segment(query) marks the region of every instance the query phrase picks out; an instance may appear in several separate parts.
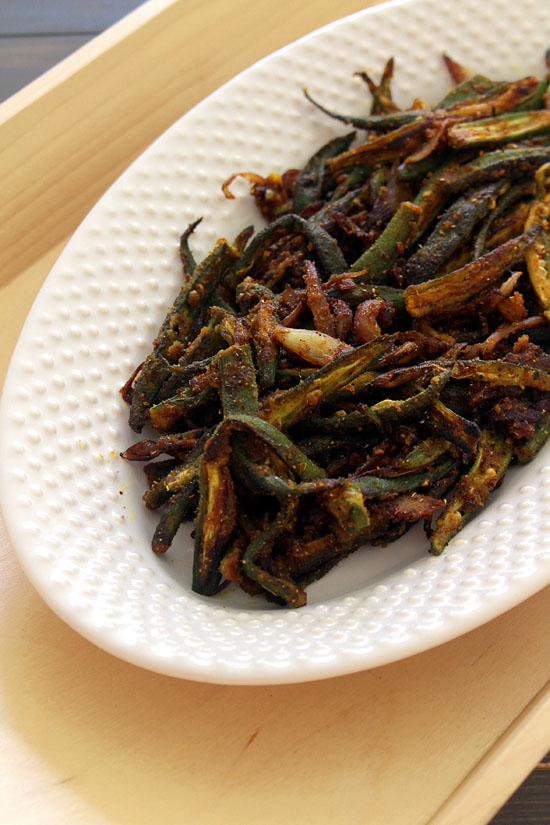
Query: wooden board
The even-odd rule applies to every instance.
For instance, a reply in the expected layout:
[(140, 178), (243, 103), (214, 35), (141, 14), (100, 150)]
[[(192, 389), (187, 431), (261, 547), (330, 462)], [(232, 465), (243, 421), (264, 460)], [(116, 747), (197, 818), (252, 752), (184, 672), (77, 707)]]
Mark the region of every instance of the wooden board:
[[(25, 579), (0, 527), (0, 700), (0, 822), (34, 825), (57, 821), (80, 825), (136, 825), (194, 823), (278, 824), (288, 818), (318, 825), (344, 821), (349, 825), (480, 825), (489, 819), (548, 748), (550, 725), (550, 588), (464, 637), (410, 659), (367, 672), (311, 684), (270, 687), (232, 688), (184, 682), (150, 673), (117, 660), (86, 642), (51, 613)], [(0, 373), (2, 377), (26, 311), (64, 242), (99, 195), (143, 148), (194, 103), (249, 63), (322, 24), (365, 5), (347, 0), (337, 6), (327, 0), (305, 7), (281, 0), (273, 16), (267, 0), (193, 2), (189, 0), (152, 0), (0, 107), (0, 169), (3, 181), (0, 304)]]

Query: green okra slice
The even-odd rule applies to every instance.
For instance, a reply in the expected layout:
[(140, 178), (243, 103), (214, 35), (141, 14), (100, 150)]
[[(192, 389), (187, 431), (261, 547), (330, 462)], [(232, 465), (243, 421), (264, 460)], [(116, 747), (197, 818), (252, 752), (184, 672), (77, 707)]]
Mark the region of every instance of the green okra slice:
[(450, 194), (457, 193), (475, 185), (492, 180), (503, 179), (511, 179), (532, 172), (542, 164), (550, 161), (550, 146), (520, 147), (515, 148), (501, 149), (483, 153), (475, 159), (456, 168), (450, 166), (444, 178), (444, 186)]
[(380, 478), (392, 478), (422, 471), (432, 466), (448, 452), (450, 447), (449, 441), (441, 437), (436, 436), (430, 439), (425, 439), (413, 447), (407, 455), (394, 461), (391, 465), (371, 470), (361, 474), (364, 477), (374, 475)]
[(422, 413), (428, 405), (435, 400), (451, 376), (451, 369), (437, 369), (433, 373), (428, 386), (415, 393), (407, 398), (397, 400), (391, 399), (385, 399), (370, 407), (370, 412), (379, 420), (384, 423), (394, 423), (415, 417)]
[(250, 344), (232, 346), (222, 353), (217, 363), (221, 378), (220, 392), (224, 418), (242, 414), (257, 415), (258, 411), (258, 390), (256, 380), (256, 376)]
[[(405, 309), (404, 290), (386, 285), (370, 284), (358, 284), (352, 288), (345, 288), (341, 285), (327, 291), (328, 296), (334, 298), (343, 298), (350, 306), (354, 307), (366, 300), (377, 298), (382, 298), (391, 303), (398, 314), (402, 314)], [(353, 283), (357, 283), (354, 278)]]
[(343, 255), (336, 242), (326, 231), (295, 214), (287, 214), (275, 220), (254, 236), (225, 280), (225, 285), (232, 289), (236, 289), (240, 282), (247, 276), (269, 247), (279, 239), (291, 233), (301, 233), (312, 246), (318, 263), (327, 276), (336, 272), (344, 272), (347, 268), (347, 264)]
[(131, 428), (140, 433), (146, 421), (148, 409), (156, 401), (161, 384), (171, 374), (165, 360), (171, 356), (171, 347), (183, 348), (187, 344), (194, 325), (201, 315), (212, 293), (238, 255), (232, 246), (222, 239), (218, 241), (212, 252), (198, 265), (188, 282), (182, 289), (168, 313), (155, 339), (152, 352), (147, 358), (141, 371), (136, 379), (130, 411), (129, 421)]
[(413, 201), (422, 211), (413, 242), (418, 240), (452, 195), (456, 195), (469, 189), (496, 180), (512, 181), (513, 179), (532, 172), (542, 164), (550, 160), (550, 147), (538, 146), (507, 149), (500, 149), (484, 153), (475, 159), (465, 164), (457, 163), (452, 153), (427, 179)]
[(410, 285), (404, 290), (406, 309), (412, 317), (419, 317), (434, 314), (443, 314), (460, 308), (474, 296), (496, 283), (505, 271), (523, 256), (540, 232), (540, 225), (536, 225), (520, 236), (512, 239), (459, 269), (447, 274), (423, 283)]
[(475, 121), (463, 122), (452, 125), (447, 131), (447, 137), (450, 147), (457, 149), (464, 149), (481, 146), (498, 145), (503, 143), (516, 142), (535, 135), (548, 133), (550, 129), (550, 111), (546, 110), (519, 112), (508, 113)]
[(526, 229), (537, 225), (541, 225), (541, 232), (532, 245), (525, 253), (525, 259), (530, 280), (546, 318), (550, 321), (550, 236), (548, 219), (550, 214), (550, 162), (541, 166), (537, 171), (535, 176), (536, 186), (536, 197), (530, 209), (526, 223)]
[(432, 232), (426, 240), (409, 258), (404, 269), (405, 283), (414, 284), (433, 279), (457, 249), (468, 240), (476, 223), (483, 219), (494, 205), (494, 201), (508, 184), (498, 180), (469, 191), (457, 199), (441, 216)]
[(149, 440), (140, 441), (126, 449), (121, 455), (124, 458), (131, 461), (148, 461), (162, 454), (166, 454), (181, 458), (195, 446), (204, 433), (204, 429), (197, 428), (189, 431), (162, 436), (157, 441)]
[(414, 237), (421, 213), (420, 208), (414, 204), (403, 201), (379, 237), (354, 263), (350, 268), (350, 272), (358, 274), (351, 276), (355, 283), (383, 283), (389, 279), (392, 267), (398, 258), (403, 255)]
[(412, 110), (388, 113), (386, 114), (374, 114), (367, 117), (360, 117), (338, 113), (330, 110), (318, 103), (309, 93), (307, 89), (304, 89), (304, 94), (307, 100), (323, 113), (334, 119), (336, 119), (355, 128), (368, 131), (385, 132), (397, 129), (401, 126), (406, 125), (416, 120), (419, 120), (427, 114), (427, 110)]
[(356, 165), (376, 167), (378, 164), (400, 159), (414, 152), (424, 140), (427, 130), (433, 125), (434, 117), (431, 113), (418, 120), (415, 120), (348, 150), (333, 158), (328, 159), (325, 165), (327, 176), (332, 179), (337, 175), (350, 170)]
[(197, 479), (193, 479), (188, 485), (172, 496), (166, 504), (155, 530), (152, 541), (152, 548), (155, 555), (164, 554), (170, 547), (181, 523), (186, 520), (194, 504), (197, 490)]
[(218, 591), (221, 581), (219, 565), (236, 522), (236, 499), (229, 464), (231, 449), (228, 439), (218, 438), (214, 433), (205, 446), (199, 467), (199, 498), (194, 553), (192, 587), (194, 591), (203, 595), (212, 595)]
[(376, 84), (366, 71), (356, 72), (356, 76), (360, 77), (367, 85), (372, 97), (371, 114), (385, 114), (398, 111), (400, 110), (393, 102), (391, 92), (391, 81), (393, 76), (394, 60), (392, 56), (386, 63), (382, 73), (380, 83)]
[(259, 464), (252, 461), (240, 439), (236, 438), (233, 444), (232, 468), (238, 480), (254, 492), (259, 492), (280, 497), (308, 495), (335, 489), (342, 486), (342, 481), (332, 478), (321, 478), (317, 480), (297, 482), (289, 478), (284, 478), (274, 472), (269, 463)]
[(448, 92), (445, 96), (434, 108), (433, 110), (446, 109), (466, 101), (470, 102), (474, 102), (482, 97), (486, 93), (494, 92), (501, 84), (493, 81), (487, 77), (480, 74), (476, 74), (456, 86)]
[[(249, 432), (262, 440), (295, 475), (301, 481), (318, 481), (326, 478), (326, 472), (300, 451), (292, 441), (268, 421), (252, 416), (240, 415), (225, 419), (216, 429), (220, 437), (232, 432)], [(359, 491), (354, 482), (344, 480), (336, 490), (319, 491), (319, 501), (330, 513), (336, 521), (335, 527), (343, 537), (353, 536), (368, 525), (369, 518)]]
[(537, 88), (539, 81), (534, 75), (509, 82), (498, 84), (494, 89), (490, 90), (473, 100), (464, 99), (446, 107), (448, 113), (458, 117), (478, 118), (495, 116), (504, 112), (513, 110), (533, 94)]
[(545, 95), (548, 90), (550, 81), (548, 76), (539, 81), (539, 82), (531, 94), (526, 97), (519, 105), (515, 107), (515, 111), (518, 112), (535, 110), (543, 108)]
[(184, 274), (187, 279), (191, 277), (197, 265), (193, 255), (189, 247), (189, 238), (203, 219), (201, 217), (188, 225), (187, 229), (182, 234), (180, 237), (179, 252)]
[(485, 504), (490, 494), (501, 482), (513, 455), (511, 444), (495, 433), (483, 428), (473, 464), (467, 472), (461, 476), (443, 511), (437, 519), (430, 541), (430, 549), (433, 554), (439, 555), (448, 543), (464, 525), (469, 515)]
[(550, 412), (547, 412), (537, 423), (535, 427), (535, 434), (529, 439), (522, 443), (516, 443), (514, 447), (514, 453), (519, 463), (526, 463), (533, 459), (549, 438), (550, 434)]
[(424, 158), (416, 161), (411, 161), (407, 158), (399, 165), (398, 173), (401, 180), (406, 181), (412, 181), (424, 178), (427, 174), (431, 173), (440, 167), (449, 160), (449, 156), (443, 152), (434, 151)]
[(187, 386), (170, 398), (163, 400), (149, 408), (149, 415), (152, 427), (161, 432), (170, 432), (202, 405), (212, 402), (216, 396), (215, 390), (211, 387), (207, 387), (199, 391), (195, 391), (193, 387)]
[(329, 158), (340, 154), (349, 149), (357, 133), (353, 132), (346, 135), (334, 138), (317, 150), (307, 162), (298, 176), (295, 187), (293, 207), (293, 211), (298, 214), (311, 204), (320, 200), (321, 196), (325, 166), (325, 161)]
[(452, 367), (452, 377), (456, 379), (472, 379), (502, 386), (512, 386), (522, 388), (534, 388), (546, 392), (550, 391), (550, 374), (538, 369), (504, 361), (471, 359), (466, 361), (457, 360)]
[(471, 457), (476, 450), (481, 435), (481, 431), (478, 425), (449, 408), (438, 398), (431, 404), (428, 414), (428, 422), (432, 429), (464, 452), (466, 456)]
[(393, 478), (381, 477), (373, 475), (366, 475), (353, 479), (365, 499), (377, 498), (418, 489), (422, 490), (447, 474), (455, 462), (454, 459), (447, 459), (432, 465), (429, 469), (418, 472), (413, 472)]
[(384, 335), (353, 350), (321, 368), (304, 380), (297, 386), (268, 396), (262, 401), (260, 414), (264, 419), (283, 431), (309, 412), (322, 401), (326, 400), (374, 365), (398, 344), (396, 337), (391, 335)]
[(484, 253), (488, 235), (495, 220), (501, 215), (514, 203), (528, 194), (533, 191), (533, 183), (530, 179), (526, 181), (520, 180), (500, 195), (496, 204), (489, 212), (482, 224), (475, 238), (473, 252), (473, 257), (478, 258)]
[(246, 576), (256, 582), (265, 590), (281, 600), (290, 607), (302, 607), (307, 601), (306, 592), (290, 579), (272, 574), (257, 563), (258, 557), (270, 550), (277, 539), (287, 529), (295, 516), (296, 503), (290, 497), (282, 500), (279, 512), (269, 526), (254, 537), (245, 551), (241, 561), (241, 567)]

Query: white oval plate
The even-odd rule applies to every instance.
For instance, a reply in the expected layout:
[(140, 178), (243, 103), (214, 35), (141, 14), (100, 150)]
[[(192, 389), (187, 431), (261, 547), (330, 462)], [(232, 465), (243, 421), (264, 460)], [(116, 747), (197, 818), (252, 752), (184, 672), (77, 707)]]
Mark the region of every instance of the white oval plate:
[(395, 93), (406, 106), (418, 95), (431, 102), (441, 97), (450, 85), (440, 61), (443, 50), (485, 75), (510, 78), (544, 71), (542, 56), (550, 41), (550, 23), (545, 4), (534, 0), (461, 0), (415, 0), (388, 4), (352, 16), (315, 33), (253, 66), (207, 99), (168, 130), (115, 183), (80, 226), (52, 270), (29, 315), (14, 354), (5, 385), (0, 416), (2, 506), (12, 543), (30, 580), (52, 608), (69, 624), (103, 649), (145, 668), (181, 677), (221, 683), (278, 683), (319, 679), (381, 665), (437, 645), (482, 624), (531, 595), (550, 581), (550, 454), (545, 448), (532, 464), (511, 473), (485, 510), (452, 541), (442, 558), (430, 557), (420, 528), (389, 547), (359, 551), (308, 590), (308, 606), (298, 610), (278, 609), (234, 591), (209, 600), (190, 591), (191, 541), (183, 529), (168, 557), (155, 558), (149, 546), (157, 516), (143, 508), (144, 477), (140, 468), (120, 460), (118, 452), (137, 439), (127, 426), (127, 410), (117, 390), (144, 355), (181, 281), (177, 250), (179, 233), (195, 216), (205, 216), (192, 244), (200, 259), (220, 236), (231, 238), (245, 225), (259, 220), (244, 186), (235, 202), (223, 199), (219, 185), (234, 171), (251, 170), (264, 174), (302, 165), (313, 150), (343, 128), (308, 105), (301, 91), (306, 85), (318, 100), (340, 111), (361, 113), (368, 106), (362, 83), (352, 73), (366, 67), (378, 74), (389, 55), (396, 57)]

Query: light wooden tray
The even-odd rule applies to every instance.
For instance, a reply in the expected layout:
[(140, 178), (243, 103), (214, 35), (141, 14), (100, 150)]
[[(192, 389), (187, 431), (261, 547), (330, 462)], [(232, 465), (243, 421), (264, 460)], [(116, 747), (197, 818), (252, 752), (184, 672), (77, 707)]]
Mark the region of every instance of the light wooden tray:
[[(277, 687), (230, 688), (184, 682), (142, 671), (91, 646), (54, 616), (26, 582), (0, 525), (0, 655), (2, 660), (0, 735), (0, 822), (34, 825), (57, 821), (80, 825), (151, 825), (156, 822), (213, 825), (227, 823), (277, 825), (286, 819), (318, 825), (445, 825), (486, 823), (548, 748), (550, 736), (550, 588), (471, 634), (423, 654), (376, 670), (318, 683)], [(280, 0), (275, 9), (267, 0), (152, 0), (0, 106), (0, 170), (4, 197), (0, 206), (0, 374), (2, 378), (25, 315), (50, 267), (72, 231), (109, 184), (162, 131), (200, 99), (252, 62), (324, 23), (365, 6), (357, 0), (303, 4)]]

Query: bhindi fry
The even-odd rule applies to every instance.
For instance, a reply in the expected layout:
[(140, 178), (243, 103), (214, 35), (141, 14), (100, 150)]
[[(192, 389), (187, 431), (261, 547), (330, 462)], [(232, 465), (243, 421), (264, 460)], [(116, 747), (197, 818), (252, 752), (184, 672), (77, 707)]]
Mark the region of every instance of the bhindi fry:
[(371, 97), (370, 115), (363, 117), (332, 112), (304, 92), (319, 112), (356, 129), (326, 142), (300, 167), (261, 175), (253, 171), (233, 172), (221, 187), (228, 199), (233, 179), (243, 177), (266, 225), (258, 231), (246, 226), (232, 242), (222, 238), (201, 262), (190, 250), (199, 219), (182, 232), (179, 250), (184, 283), (159, 330), (150, 353), (121, 389), (133, 431), (148, 435), (121, 453), (129, 461), (145, 461), (145, 506), (161, 512), (151, 545), (157, 555), (170, 551), (181, 523), (194, 519), (193, 591), (210, 597), (231, 583), (282, 606), (299, 607), (307, 603), (306, 588), (357, 549), (393, 542), (417, 523), (423, 525), (431, 553), (438, 555), (502, 482), (510, 465), (531, 460), (550, 436), (550, 75), (501, 81), (476, 74), (444, 55), (452, 86), (442, 101), (400, 109), (392, 95), (393, 57), (387, 62), (378, 81), (363, 69), (357, 72)]

